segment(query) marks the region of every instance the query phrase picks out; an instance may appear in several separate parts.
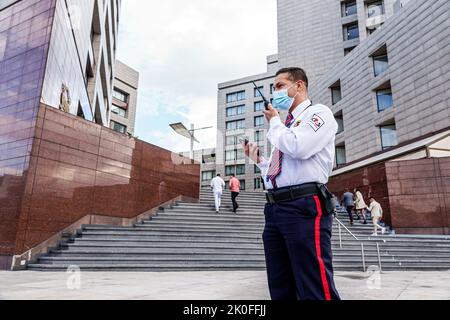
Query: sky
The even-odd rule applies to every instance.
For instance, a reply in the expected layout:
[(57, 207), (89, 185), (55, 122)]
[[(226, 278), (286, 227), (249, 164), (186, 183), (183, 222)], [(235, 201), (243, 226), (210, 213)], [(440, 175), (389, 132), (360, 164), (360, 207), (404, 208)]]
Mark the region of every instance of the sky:
[(195, 149), (216, 147), (217, 109), (217, 87), (218, 83), (266, 72), (266, 56), (277, 53), (277, 23), (276, 0), (166, 0), (162, 1), (148, 0), (122, 0), (117, 58), (140, 72), (138, 104), (135, 135), (143, 140), (174, 152), (189, 151), (190, 143), (188, 139), (179, 136), (169, 127), (170, 123), (183, 122), (188, 129), (193, 122), (197, 128), (213, 126), (215, 128), (195, 133), (201, 144), (195, 144)]

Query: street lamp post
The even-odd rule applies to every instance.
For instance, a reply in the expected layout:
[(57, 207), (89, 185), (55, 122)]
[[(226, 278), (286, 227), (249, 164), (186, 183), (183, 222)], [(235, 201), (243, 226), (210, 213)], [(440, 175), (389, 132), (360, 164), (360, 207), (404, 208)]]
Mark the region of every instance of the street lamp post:
[(170, 124), (170, 127), (178, 134), (186, 138), (190, 139), (190, 157), (193, 161), (194, 159), (194, 142), (201, 143), (196, 139), (195, 134), (196, 131), (210, 129), (214, 127), (208, 127), (196, 129), (195, 128), (194, 124), (191, 124), (191, 130), (189, 130), (185, 127), (183, 123), (173, 123), (175, 124)]

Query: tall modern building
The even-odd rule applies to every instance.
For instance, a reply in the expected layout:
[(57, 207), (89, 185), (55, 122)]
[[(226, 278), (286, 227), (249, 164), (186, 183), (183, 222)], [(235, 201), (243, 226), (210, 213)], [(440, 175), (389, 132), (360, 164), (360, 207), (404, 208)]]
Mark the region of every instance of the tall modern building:
[[(0, 0), (0, 269), (22, 268), (29, 261), (58, 243), (65, 235), (88, 224), (131, 225), (153, 210), (186, 196), (192, 199), (199, 199), (199, 165), (183, 159), (174, 164), (172, 153), (124, 134), (120, 134), (110, 129), (111, 118), (122, 112), (118, 108), (124, 109), (132, 119), (135, 113), (127, 108), (135, 104), (135, 90), (137, 86), (137, 74), (121, 64), (115, 64), (121, 0)], [(124, 122), (131, 131), (133, 123)], [(130, 96), (122, 99), (118, 92)]]
[(113, 85), (113, 95), (110, 122), (110, 128), (118, 132), (134, 135), (136, 118), (137, 100), (139, 81), (139, 73), (135, 70), (116, 59), (116, 68), (115, 79)]
[[(447, 165), (450, 154), (450, 51), (449, 0), (423, 1), (407, 0), (278, 0), (278, 51), (276, 68), (298, 66), (305, 69), (310, 79), (310, 94), (313, 102), (327, 104), (335, 115), (340, 127), (336, 140), (336, 165), (330, 185), (335, 193), (340, 195), (345, 187), (362, 189), (366, 196), (375, 196), (385, 208), (387, 221), (401, 232), (418, 232), (449, 233), (450, 196), (447, 181), (442, 185), (442, 176), (448, 177)], [(270, 151), (270, 146), (265, 146), (265, 137), (255, 133), (267, 125), (254, 111), (261, 109), (250, 81), (256, 80), (269, 96), (273, 72), (260, 76), (254, 76), (219, 84), (218, 105), (218, 127), (220, 131), (217, 143), (217, 172), (235, 172), (253, 189), (258, 189), (258, 171), (253, 172), (240, 147), (235, 145), (235, 135), (248, 135), (255, 141), (260, 141), (264, 155)], [(409, 161), (419, 161), (414, 165), (428, 171), (427, 180), (422, 180), (407, 171)], [(427, 184), (437, 185), (429, 194), (423, 194)], [(431, 200), (423, 202), (412, 201), (422, 197)], [(426, 216), (428, 223), (419, 217), (419, 212)], [(402, 176), (400, 163), (406, 171)]]
[[(47, 105), (57, 107), (69, 113), (76, 115), (105, 126), (109, 125), (112, 102), (117, 40), (119, 19), (120, 0), (107, 1), (87, 0), (71, 0), (67, 1), (55, 0), (45, 0), (39, 2), (38, 8), (54, 6), (50, 11), (46, 21), (34, 18), (32, 22), (44, 27), (46, 22), (49, 32), (47, 40), (46, 57), (41, 102)], [(18, 2), (15, 6), (8, 10), (18, 10), (31, 2), (22, 0)], [(38, 33), (32, 31), (33, 35)]]

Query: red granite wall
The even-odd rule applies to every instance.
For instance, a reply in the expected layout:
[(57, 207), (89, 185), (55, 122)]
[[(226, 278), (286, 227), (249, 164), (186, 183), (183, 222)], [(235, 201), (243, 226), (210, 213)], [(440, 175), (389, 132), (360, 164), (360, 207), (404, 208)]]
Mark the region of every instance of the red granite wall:
[(369, 198), (373, 196), (381, 205), (385, 213), (384, 216), (386, 223), (391, 224), (391, 211), (389, 199), (388, 187), (386, 177), (386, 168), (384, 163), (378, 163), (367, 167), (359, 169), (337, 176), (335, 176), (330, 179), (329, 186), (330, 189), (340, 200), (346, 188), (350, 189), (353, 193), (353, 189), (360, 189), (367, 204), (369, 204)]
[[(115, 132), (109, 129), (62, 112), (54, 108), (41, 105), (37, 120), (34, 143), (31, 152), (30, 163), (16, 232), (10, 232), (7, 237), (3, 236), (2, 242), (14, 243), (14, 247), (5, 253), (20, 254), (37, 245), (87, 215), (92, 214), (109, 217), (132, 218), (181, 195), (198, 199), (200, 187), (199, 181), (200, 165), (185, 158), (181, 159), (170, 152), (144, 142)], [(7, 195), (16, 196), (22, 189), (9, 188)]]
[(30, 155), (34, 140), (35, 126), (44, 74), (56, 0), (27, 0), (18, 2), (0, 11), (0, 269), (11, 264), (11, 255), (15, 252), (17, 227), (21, 210), (22, 198), (26, 185), (27, 172), (31, 160)]
[(392, 213), (392, 224), (398, 233), (433, 234), (450, 234), (450, 158), (434, 158), (409, 161), (390, 162), (386, 163), (387, 180), (389, 192), (390, 204)]
[(356, 170), (331, 178), (329, 185), (331, 191), (341, 197), (345, 189), (360, 188), (364, 196), (368, 204), (368, 198), (372, 196), (380, 202), (385, 212), (385, 219), (388, 225), (392, 226), (398, 234), (450, 234), (450, 158), (430, 158), (432, 159), (411, 160), (380, 163)]

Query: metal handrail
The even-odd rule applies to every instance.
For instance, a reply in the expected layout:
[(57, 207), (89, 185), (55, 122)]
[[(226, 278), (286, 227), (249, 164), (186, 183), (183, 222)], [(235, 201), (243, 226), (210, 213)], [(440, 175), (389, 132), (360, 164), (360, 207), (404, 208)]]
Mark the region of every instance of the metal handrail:
[[(356, 237), (340, 220), (336, 217), (334, 217), (335, 221), (337, 221), (339, 226), (339, 230), (341, 230), (341, 225), (355, 240), (360, 241), (362, 241)], [(341, 235), (341, 232), (340, 233)]]
[[(335, 215), (334, 220), (338, 223), (339, 237), (339, 242), (341, 250), (343, 248), (342, 243), (342, 228), (344, 228), (356, 241), (360, 242), (361, 246), (361, 256), (362, 262), (363, 272), (366, 272), (365, 250), (364, 244), (362, 240), (361, 240), (346, 227)], [(382, 264), (379, 243), (376, 243), (377, 251), (377, 255), (380, 272), (382, 271)]]

